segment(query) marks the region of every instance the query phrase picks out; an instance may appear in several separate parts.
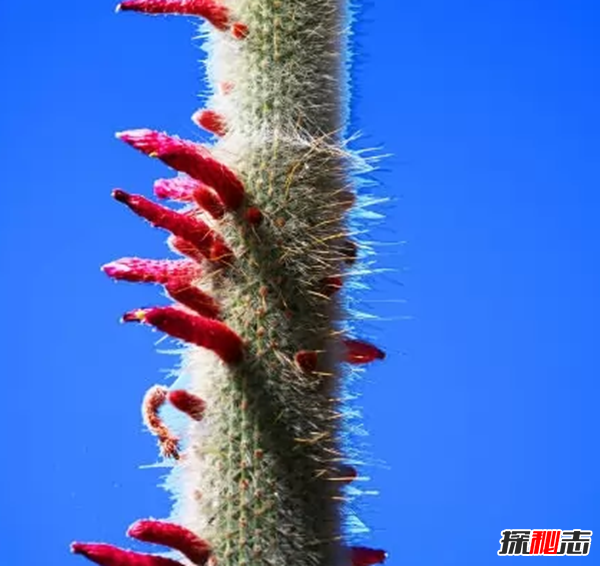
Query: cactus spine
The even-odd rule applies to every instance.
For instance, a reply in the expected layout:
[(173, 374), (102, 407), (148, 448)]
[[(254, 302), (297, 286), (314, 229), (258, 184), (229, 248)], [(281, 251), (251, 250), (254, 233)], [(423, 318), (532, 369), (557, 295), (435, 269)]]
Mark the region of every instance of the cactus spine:
[[(169, 522), (146, 520), (134, 524), (127, 533), (138, 540), (166, 545), (182, 554), (172, 558), (126, 551), (106, 544), (74, 543), (72, 550), (106, 566), (197, 564), (215, 562), (222, 566), (368, 566), (384, 560), (382, 551), (343, 545), (340, 503), (344, 486), (357, 474), (346, 464), (340, 441), (339, 381), (347, 364), (362, 364), (384, 357), (377, 347), (345, 334), (339, 292), (357, 251), (349, 238), (346, 217), (353, 200), (349, 155), (343, 148), (347, 8), (342, 0), (129, 0), (119, 5), (122, 11), (193, 15), (207, 19), (208, 71), (215, 88), (208, 108), (194, 113), (193, 120), (218, 138), (211, 148), (145, 129), (119, 133), (121, 140), (179, 171), (178, 177), (155, 182), (155, 196), (184, 203), (178, 210), (161, 206), (142, 196), (116, 189), (112, 196), (155, 226), (171, 232), (170, 247), (185, 258), (178, 260), (122, 259), (104, 266), (104, 271), (114, 279), (161, 284), (175, 303), (171, 306), (133, 310), (122, 319), (150, 325), (185, 343), (178, 381), (171, 389), (156, 385), (145, 396), (143, 411), (147, 427), (157, 436), (163, 457), (175, 461), (169, 484), (175, 492), (176, 504)], [(166, 403), (187, 415), (186, 427), (174, 433), (159, 414)]]

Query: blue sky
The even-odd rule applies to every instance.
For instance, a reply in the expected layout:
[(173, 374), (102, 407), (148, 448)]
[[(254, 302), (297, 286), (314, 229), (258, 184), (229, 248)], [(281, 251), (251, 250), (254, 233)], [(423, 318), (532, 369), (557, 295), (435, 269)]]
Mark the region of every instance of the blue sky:
[[(372, 530), (361, 542), (390, 550), (389, 565), (483, 566), (503, 563), (496, 554), (501, 530), (509, 528), (591, 529), (599, 533), (598, 434), (600, 282), (599, 263), (600, 37), (600, 7), (593, 0), (423, 0), (418, 2), (382, 1), (366, 8), (358, 29), (353, 128), (364, 131), (363, 144), (394, 154), (384, 162), (375, 193), (394, 200), (382, 209), (388, 219), (369, 236), (379, 244), (379, 265), (397, 271), (370, 280), (363, 307), (384, 319), (363, 327), (389, 352), (389, 360), (372, 368), (360, 386), (372, 464), (360, 470), (372, 478), (366, 487), (381, 493), (362, 502), (359, 515)], [(161, 380), (174, 360), (154, 353), (153, 334), (116, 323), (122, 311), (156, 301), (156, 290), (111, 283), (98, 269), (103, 262), (127, 255), (161, 257), (164, 235), (147, 227), (109, 197), (113, 187), (149, 194), (151, 182), (168, 170), (115, 141), (113, 132), (127, 128), (150, 127), (198, 137), (189, 116), (197, 107), (201, 73), (190, 21), (114, 14), (110, 1), (47, 3), (33, 0), (0, 4), (1, 136), (3, 203), (0, 242), (4, 304), (1, 347), (4, 400), (0, 420), (3, 435), (0, 480), (0, 557), (12, 566), (77, 564), (84, 560), (67, 553), (71, 540), (104, 540), (125, 545), (124, 529), (137, 518), (167, 515), (169, 502), (156, 471), (137, 468), (155, 459), (155, 441), (142, 429), (138, 406), (147, 387)]]

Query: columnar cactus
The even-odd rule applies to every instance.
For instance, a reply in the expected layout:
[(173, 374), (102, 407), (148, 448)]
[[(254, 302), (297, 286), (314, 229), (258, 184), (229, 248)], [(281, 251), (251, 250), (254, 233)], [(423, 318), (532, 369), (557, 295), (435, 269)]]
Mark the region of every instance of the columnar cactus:
[[(105, 566), (174, 566), (182, 564), (232, 566), (369, 566), (384, 561), (384, 551), (344, 544), (341, 507), (345, 487), (357, 474), (346, 461), (340, 437), (340, 382), (349, 367), (385, 357), (379, 348), (347, 332), (340, 292), (358, 252), (350, 236), (347, 216), (353, 204), (352, 156), (344, 147), (347, 6), (343, 0), (125, 0), (119, 11), (198, 16), (206, 30), (209, 55), (207, 67), (215, 89), (208, 108), (195, 112), (193, 121), (216, 136), (211, 148), (160, 132), (142, 129), (119, 132), (118, 139), (179, 172), (176, 177), (155, 181), (155, 197), (180, 203), (176, 210), (116, 188), (112, 196), (151, 224), (170, 233), (168, 244), (182, 259), (123, 258), (102, 267), (112, 279), (162, 285), (174, 304), (131, 310), (122, 320), (151, 326), (184, 343), (179, 379), (172, 387), (154, 386), (143, 401), (143, 420), (158, 440), (161, 456), (174, 464), (169, 482), (177, 502), (169, 520), (142, 519), (128, 528), (129, 537), (172, 548), (173, 555), (144, 554), (101, 543), (74, 543), (71, 550)], [(167, 404), (181, 413), (187, 423), (180, 431), (167, 423), (160, 411)]]

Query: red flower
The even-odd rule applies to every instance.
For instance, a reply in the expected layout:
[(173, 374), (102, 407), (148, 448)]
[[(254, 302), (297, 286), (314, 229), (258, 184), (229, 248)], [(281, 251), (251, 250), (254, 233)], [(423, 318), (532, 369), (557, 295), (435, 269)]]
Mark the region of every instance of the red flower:
[(218, 237), (206, 223), (187, 214), (180, 213), (153, 202), (140, 195), (131, 195), (119, 189), (115, 189), (112, 194), (115, 199), (125, 204), (135, 213), (148, 221), (154, 226), (164, 229), (194, 245), (204, 256), (209, 257), (212, 246)]
[(318, 362), (318, 353), (315, 351), (301, 350), (295, 354), (294, 360), (297, 366), (303, 371), (309, 373), (313, 372), (316, 370)]
[(232, 24), (231, 29), (232, 36), (236, 39), (244, 39), (248, 36), (249, 30), (247, 25), (241, 22), (236, 22)]
[(175, 281), (181, 279), (189, 281), (200, 274), (200, 270), (196, 263), (189, 260), (156, 260), (131, 257), (132, 258), (123, 258), (103, 265), (101, 269), (111, 278), (131, 282), (153, 283), (164, 284), (170, 281)]
[(263, 219), (263, 215), (260, 209), (256, 207), (251, 207), (246, 210), (245, 215), (247, 222), (252, 225), (257, 226), (261, 224)]
[(327, 277), (324, 281), (324, 285), (323, 292), (325, 295), (330, 296), (334, 294), (340, 290), (343, 286), (343, 279), (339, 276), (333, 276)]
[(117, 11), (135, 11), (150, 14), (165, 14), (198, 16), (204, 18), (219, 30), (224, 31), (229, 28), (229, 13), (227, 8), (219, 2), (212, 0), (126, 0), (117, 6)]
[(350, 483), (357, 478), (357, 470), (353, 467), (349, 465), (341, 465), (338, 470), (339, 476), (334, 479), (345, 484)]
[(241, 338), (224, 323), (198, 315), (191, 314), (175, 307), (155, 307), (146, 309), (140, 309), (126, 313), (123, 318), (124, 323), (133, 321), (146, 323), (153, 326), (175, 338), (212, 350), (226, 363), (235, 363), (241, 361), (243, 354), (243, 344)]
[(350, 553), (352, 566), (372, 566), (375, 564), (383, 563), (387, 557), (386, 551), (364, 547), (354, 546), (356, 547), (350, 547)]
[(185, 390), (173, 390), (168, 393), (168, 399), (170, 403), (180, 411), (185, 413), (194, 420), (201, 421), (204, 415), (206, 404), (201, 398)]
[(172, 235), (167, 239), (167, 243), (171, 250), (179, 254), (187, 257), (197, 262), (202, 262), (204, 256), (199, 252), (198, 248), (183, 238)]
[(352, 339), (344, 339), (344, 345), (346, 349), (344, 361), (355, 365), (368, 363), (378, 359), (385, 359), (385, 353), (374, 345), (363, 341)]
[(240, 206), (244, 198), (244, 187), (232, 171), (214, 158), (206, 148), (192, 142), (169, 136), (167, 134), (147, 129), (139, 129), (118, 133), (117, 137), (135, 148), (152, 157), (156, 157), (174, 169), (187, 174), (195, 179), (208, 185), (215, 190), (227, 208), (234, 210)]
[(189, 281), (183, 280), (177, 280), (173, 279), (165, 284), (165, 289), (167, 293), (171, 298), (199, 314), (208, 318), (218, 318), (220, 309), (216, 301), (208, 294), (192, 285)]
[(98, 543), (72, 543), (71, 548), (72, 553), (82, 555), (101, 566), (183, 566), (180, 562), (160, 556), (148, 554), (144, 554), (119, 548), (108, 544)]
[(208, 257), (212, 261), (216, 263), (220, 263), (225, 265), (229, 264), (232, 260), (233, 254), (230, 248), (221, 240), (216, 240), (211, 247), (210, 253)]
[(195, 112), (192, 116), (192, 121), (200, 127), (220, 137), (224, 136), (227, 132), (226, 122), (223, 116), (214, 110), (206, 109), (202, 109)]
[(128, 528), (127, 535), (131, 537), (142, 541), (161, 545), (169, 547), (180, 552), (196, 565), (203, 566), (208, 559), (211, 553), (211, 549), (207, 542), (200, 538), (191, 531), (182, 526), (172, 523), (154, 520), (139, 520)]
[(154, 193), (157, 198), (185, 202), (193, 202), (193, 190), (197, 187), (202, 185), (199, 182), (186, 176), (178, 176), (178, 177), (167, 179), (159, 179), (154, 182)]
[(225, 213), (225, 208), (221, 200), (212, 189), (204, 185), (199, 184), (194, 190), (192, 196), (193, 199), (199, 207), (207, 211), (214, 219), (221, 219)]

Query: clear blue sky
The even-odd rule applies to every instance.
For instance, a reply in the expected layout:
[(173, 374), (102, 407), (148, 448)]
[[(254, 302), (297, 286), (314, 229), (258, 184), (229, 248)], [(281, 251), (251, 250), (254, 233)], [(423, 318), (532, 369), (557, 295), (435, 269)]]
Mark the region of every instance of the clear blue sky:
[[(383, 0), (366, 9), (360, 26), (354, 124), (365, 133), (364, 144), (381, 146), (395, 156), (385, 162), (376, 193), (393, 198), (386, 223), (371, 234), (376, 241), (407, 241), (403, 246), (380, 246), (380, 265), (399, 271), (370, 281), (373, 290), (364, 295), (364, 308), (387, 319), (364, 327), (389, 351), (389, 361), (371, 369), (361, 387), (372, 461), (386, 464), (361, 469), (373, 478), (366, 486), (381, 493), (362, 502), (360, 515), (373, 530), (361, 542), (390, 550), (389, 566), (488, 566), (507, 560), (496, 556), (502, 528), (593, 529), (600, 538), (598, 437), (600, 282), (600, 104), (600, 7), (595, 0)], [(137, 518), (166, 515), (169, 505), (166, 493), (156, 487), (160, 473), (136, 468), (155, 459), (155, 442), (142, 428), (138, 406), (147, 387), (160, 381), (174, 360), (154, 353), (154, 334), (116, 323), (122, 311), (156, 301), (156, 289), (113, 284), (98, 270), (101, 263), (126, 255), (161, 257), (164, 238), (109, 198), (113, 186), (148, 194), (153, 180), (168, 170), (128, 149), (112, 137), (116, 130), (145, 126), (197, 137), (189, 116), (196, 108), (201, 74), (190, 21), (114, 14), (111, 1), (53, 2), (27, 1), (0, 4), (2, 207), (0, 246), (2, 261), (2, 464), (0, 468), (0, 562), (14, 566), (82, 564), (84, 559), (68, 555), (72, 539), (125, 542), (124, 529)], [(595, 542), (585, 564), (597, 563)]]

